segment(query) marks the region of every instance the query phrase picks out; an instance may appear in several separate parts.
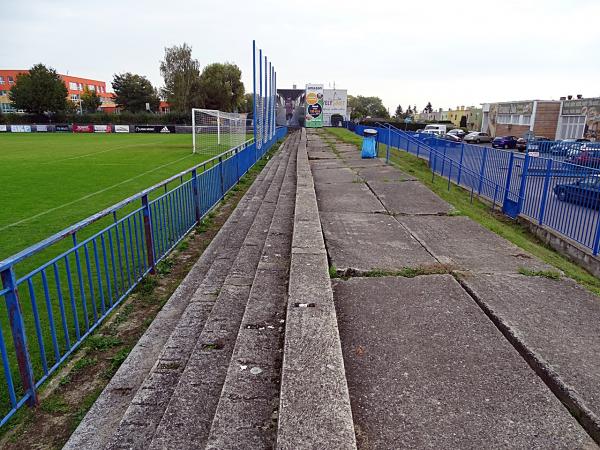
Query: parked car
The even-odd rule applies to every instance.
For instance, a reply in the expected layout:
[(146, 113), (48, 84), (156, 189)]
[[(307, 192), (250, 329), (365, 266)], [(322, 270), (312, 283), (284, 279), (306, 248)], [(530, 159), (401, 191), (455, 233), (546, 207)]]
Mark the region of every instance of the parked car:
[(488, 143), (492, 141), (491, 137), (486, 133), (482, 132), (472, 132), (468, 134), (464, 137), (464, 141), (467, 142), (478, 144), (484, 142)]
[(446, 134), (447, 130), (447, 125), (443, 124), (429, 124), (425, 126), (424, 131), (425, 132), (434, 131), (436, 135), (437, 134), (441, 135)]
[(581, 138), (579, 139), (565, 139), (554, 144), (549, 147), (549, 153), (553, 156), (573, 156), (579, 152), (585, 142), (591, 142), (587, 139)]
[(448, 133), (441, 136), (439, 137), (442, 139), (452, 142), (461, 142), (461, 140), (457, 135)]
[(461, 140), (464, 138), (467, 133), (464, 130), (460, 129), (453, 129), (447, 132), (449, 133), (446, 134), (449, 134), (457, 136)]
[(516, 147), (517, 141), (517, 137), (513, 136), (500, 136), (502, 137), (497, 137), (493, 139), (492, 143), (492, 147), (494, 148), (515, 149)]
[(597, 175), (594, 176), (583, 178), (572, 183), (556, 185), (553, 190), (557, 198), (561, 201), (573, 202), (587, 207), (598, 208), (600, 205), (600, 177)]
[[(529, 141), (529, 151), (539, 151), (544, 147), (539, 145), (540, 142), (546, 142), (552, 140), (548, 138), (543, 136), (536, 136)], [(523, 153), (527, 148), (528, 140), (522, 137), (517, 140), (516, 149)]]
[(582, 166), (594, 168), (600, 168), (600, 149), (591, 149), (587, 143), (584, 148), (582, 145), (581, 151), (573, 155), (566, 158), (565, 162)]

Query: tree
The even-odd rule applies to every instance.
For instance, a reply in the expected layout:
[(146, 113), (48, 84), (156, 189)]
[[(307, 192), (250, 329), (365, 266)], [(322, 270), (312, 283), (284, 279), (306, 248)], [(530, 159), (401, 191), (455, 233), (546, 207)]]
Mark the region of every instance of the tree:
[(405, 116), (407, 117), (412, 116), (414, 112), (410, 105), (409, 105), (407, 110), (406, 111)]
[(209, 109), (215, 109), (223, 111), (232, 112), (237, 111), (242, 104), (244, 99), (244, 86), (241, 80), (241, 71), (236, 64), (225, 63), (214, 63), (205, 67), (201, 74), (199, 83), (202, 107)]
[(64, 111), (67, 107), (67, 99), (68, 91), (63, 81), (53, 68), (48, 68), (42, 64), (37, 64), (32, 67), (28, 73), (19, 74), (9, 93), (9, 98), (16, 109), (22, 109), (30, 113), (41, 114), (48, 112), (55, 113), (53, 112)]
[(97, 94), (95, 90), (91, 90), (86, 86), (83, 93), (81, 95), (81, 109), (85, 112), (96, 112), (101, 104), (101, 99)]
[(159, 100), (157, 92), (148, 79), (143, 76), (127, 72), (123, 74), (115, 74), (112, 82), (112, 86), (115, 93), (115, 103), (126, 110), (132, 112), (143, 112), (146, 108), (146, 103), (150, 103), (150, 108), (154, 111), (158, 108)]
[(254, 97), (253, 93), (246, 93), (243, 98), (241, 105), (238, 112), (252, 114), (253, 112), (253, 97)]
[(433, 108), (431, 104), (431, 102), (428, 102), (425, 108), (424, 107), (424, 112), (427, 113), (431, 113), (433, 112)]
[(394, 114), (396, 117), (396, 119), (402, 119), (405, 117), (404, 112), (402, 109), (402, 105), (398, 105), (398, 106), (396, 109), (396, 113)]
[(185, 112), (194, 107), (199, 107), (201, 102), (200, 95), (200, 68), (198, 60), (192, 58), (192, 48), (185, 43), (180, 46), (174, 46), (169, 48), (165, 48), (165, 58), (160, 64), (160, 71), (166, 85), (161, 89), (161, 93), (169, 103), (172, 111)]
[(368, 117), (388, 118), (389, 114), (382, 101), (379, 97), (366, 97), (358, 95), (360, 96), (348, 96), (348, 104), (352, 109), (351, 119), (359, 118), (360, 119)]

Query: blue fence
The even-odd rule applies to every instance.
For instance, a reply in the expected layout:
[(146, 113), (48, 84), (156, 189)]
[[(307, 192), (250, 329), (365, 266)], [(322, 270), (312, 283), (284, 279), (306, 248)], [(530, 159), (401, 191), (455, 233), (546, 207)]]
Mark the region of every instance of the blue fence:
[[(511, 217), (523, 216), (540, 225), (544, 225), (589, 249), (596, 256), (600, 246), (600, 170), (587, 165), (585, 157), (591, 158), (596, 150), (597, 143), (577, 143), (577, 150), (572, 144), (553, 142), (535, 143), (539, 146), (533, 149), (541, 155), (562, 152), (562, 158), (549, 158), (541, 156), (532, 156), (528, 153), (523, 154), (482, 146), (449, 141), (430, 135), (405, 132), (390, 126), (379, 126), (378, 131), (378, 142), (413, 154), (428, 161), (434, 175), (438, 174), (457, 184), (502, 206), (502, 210)], [(361, 136), (365, 126), (348, 124), (349, 128)], [(583, 164), (575, 164), (579, 160)], [(579, 159), (572, 158), (579, 155)]]
[(0, 298), (5, 300), (0, 306), (0, 352), (4, 383), (0, 383), (0, 426), (4, 425), (23, 404), (38, 405), (37, 390), (140, 282), (177, 244), (226, 194), (275, 143), (286, 135), (287, 127), (275, 127), (276, 71), (259, 50), (258, 65), (256, 47), (253, 42), (254, 84), (254, 113), (253, 128), (254, 138), (211, 159), (176, 175), (64, 230), (29, 248), (0, 262)]

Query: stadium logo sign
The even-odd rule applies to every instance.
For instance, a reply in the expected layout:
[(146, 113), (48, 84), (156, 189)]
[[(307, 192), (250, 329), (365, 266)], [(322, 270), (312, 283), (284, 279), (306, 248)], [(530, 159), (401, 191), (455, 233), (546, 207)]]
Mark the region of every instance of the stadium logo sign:
[(39, 132), (48, 132), (49, 130), (47, 125), (36, 125), (36, 131)]
[(167, 126), (164, 126), (160, 131), (160, 133), (170, 133), (170, 131)]
[(70, 132), (70, 129), (69, 125), (65, 124), (59, 124), (55, 125), (55, 131), (58, 132)]
[(114, 131), (117, 133), (128, 133), (130, 132), (129, 127), (128, 125), (115, 125), (114, 127)]

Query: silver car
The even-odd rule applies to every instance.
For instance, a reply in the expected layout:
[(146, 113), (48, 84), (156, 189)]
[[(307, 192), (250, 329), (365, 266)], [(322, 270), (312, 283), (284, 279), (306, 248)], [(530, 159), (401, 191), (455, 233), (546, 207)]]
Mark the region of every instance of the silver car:
[(475, 144), (484, 143), (482, 142), (488, 143), (492, 141), (492, 140), (491, 136), (486, 133), (482, 132), (471, 132), (464, 137), (464, 142), (475, 143)]

